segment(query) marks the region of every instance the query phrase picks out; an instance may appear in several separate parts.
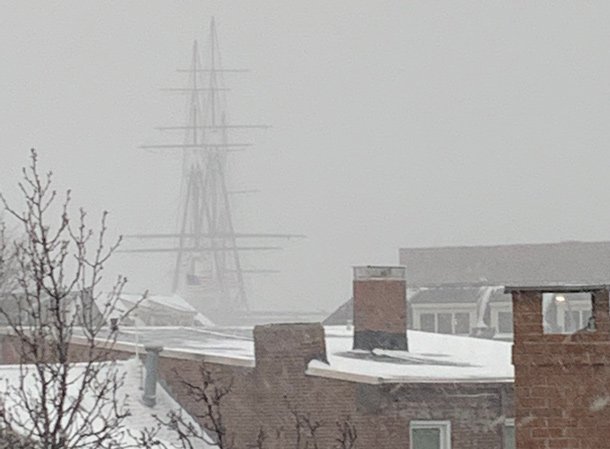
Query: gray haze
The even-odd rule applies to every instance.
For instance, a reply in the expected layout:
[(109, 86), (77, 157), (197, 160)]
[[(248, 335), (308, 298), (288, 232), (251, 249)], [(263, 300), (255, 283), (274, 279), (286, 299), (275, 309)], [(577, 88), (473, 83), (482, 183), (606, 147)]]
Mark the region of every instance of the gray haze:
[[(174, 69), (188, 66), (193, 39), (205, 40), (210, 16), (216, 16), (225, 67), (250, 68), (250, 74), (226, 76), (232, 121), (273, 124), (271, 130), (251, 133), (257, 144), (251, 151), (230, 156), (234, 189), (260, 189), (260, 193), (237, 201), (237, 230), (245, 232), (293, 232), (307, 234), (308, 240), (289, 242), (283, 251), (248, 261), (251, 266), (282, 269), (282, 274), (249, 283), (256, 307), (331, 309), (351, 295), (351, 264), (397, 263), (399, 246), (417, 246), (610, 239), (610, 191), (607, 187), (610, 133), (610, 2), (360, 1), (230, 1), (221, 2), (119, 1), (55, 1), (0, 2), (0, 149), (0, 188), (16, 199), (15, 183), (30, 147), (38, 147), (45, 167), (54, 168), (59, 188), (74, 188), (75, 202), (94, 212), (109, 208), (112, 228), (118, 233), (174, 231), (178, 206), (180, 158), (177, 154), (148, 152), (136, 147), (163, 139), (154, 126), (183, 124), (184, 100), (157, 90), (162, 87), (182, 87), (186, 79)], [(130, 291), (149, 287), (159, 293), (168, 292), (172, 257), (158, 257), (154, 263), (141, 256), (116, 256), (112, 268), (130, 276)]]

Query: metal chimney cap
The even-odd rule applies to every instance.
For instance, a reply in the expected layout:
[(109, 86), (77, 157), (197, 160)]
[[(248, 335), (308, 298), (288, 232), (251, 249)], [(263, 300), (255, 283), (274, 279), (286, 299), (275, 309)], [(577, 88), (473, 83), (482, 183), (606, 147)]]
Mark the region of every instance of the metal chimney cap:
[(146, 352), (154, 352), (159, 353), (163, 351), (163, 346), (159, 345), (145, 345), (144, 348)]

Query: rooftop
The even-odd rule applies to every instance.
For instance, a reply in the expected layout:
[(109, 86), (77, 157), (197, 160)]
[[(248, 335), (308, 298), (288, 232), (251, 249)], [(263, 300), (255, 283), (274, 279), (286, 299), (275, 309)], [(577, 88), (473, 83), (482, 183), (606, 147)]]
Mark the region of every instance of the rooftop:
[[(123, 427), (113, 436), (124, 444), (133, 445), (137, 444), (136, 438), (140, 436), (140, 432), (155, 428), (158, 422), (154, 415), (162, 417), (171, 410), (177, 411), (181, 408), (162, 387), (158, 386), (156, 394), (156, 405), (148, 408), (140, 399), (143, 393), (141, 387), (141, 365), (135, 358), (125, 361), (120, 361), (113, 364), (107, 364), (103, 369), (117, 369), (119, 378), (124, 377), (124, 382), (117, 392), (117, 398), (125, 401), (125, 407), (129, 410), (130, 414), (123, 423)], [(0, 379), (18, 388), (21, 373), (19, 365), (0, 365)], [(154, 447), (178, 448), (182, 447), (177, 434), (162, 426), (156, 436), (162, 445)], [(25, 406), (11, 395), (9, 389), (6, 396), (11, 412), (22, 417), (19, 422), (28, 423), (28, 415), (25, 410)], [(34, 379), (33, 371), (26, 368), (25, 375), (25, 389), (36, 395), (40, 384)], [(78, 380), (86, 364), (75, 364), (70, 370), (70, 374)], [(212, 447), (197, 441), (195, 447), (201, 449)], [(71, 384), (69, 388), (77, 389), (79, 385), (78, 381)], [(84, 406), (87, 407), (89, 397), (85, 396)]]
[(309, 363), (308, 374), (367, 383), (396, 383), (513, 382), (514, 372), (511, 360), (511, 343), (409, 330), (408, 337), (410, 351), (378, 350), (371, 352), (351, 350), (353, 332), (342, 326), (326, 327), (326, 338), (328, 365), (315, 359)]
[(532, 285), (548, 283), (597, 284), (610, 282), (610, 241), (589, 242), (569, 241), (556, 243), (499, 245), (487, 246), (467, 246), (415, 248), (402, 248), (399, 252), (400, 263), (407, 267), (407, 282), (410, 287), (453, 284), (496, 285)]
[[(376, 350), (372, 352), (352, 350), (353, 331), (343, 326), (325, 326), (328, 364), (317, 360), (311, 361), (307, 371), (309, 375), (333, 378), (365, 383), (425, 383), (468, 382), (513, 382), (514, 374), (511, 358), (511, 343), (409, 330), (408, 335), (410, 351)], [(218, 331), (190, 328), (161, 328), (147, 327), (136, 330), (122, 327), (118, 339), (121, 346), (133, 346), (137, 338), (140, 344), (155, 344), (164, 346), (163, 354), (189, 358), (196, 357), (219, 363), (253, 367), (255, 363), (251, 328), (228, 328)]]
[(602, 290), (606, 290), (610, 288), (610, 285), (606, 284), (589, 285), (587, 284), (545, 284), (543, 285), (510, 286), (504, 288), (504, 293), (523, 292), (559, 293), (575, 293), (592, 292)]
[(499, 286), (487, 286), (483, 287), (477, 286), (434, 286), (436, 287), (422, 288), (412, 294), (409, 300), (409, 304), (458, 303), (473, 303), (482, 299), (487, 296), (489, 301), (509, 301), (511, 297), (503, 292), (503, 287)]

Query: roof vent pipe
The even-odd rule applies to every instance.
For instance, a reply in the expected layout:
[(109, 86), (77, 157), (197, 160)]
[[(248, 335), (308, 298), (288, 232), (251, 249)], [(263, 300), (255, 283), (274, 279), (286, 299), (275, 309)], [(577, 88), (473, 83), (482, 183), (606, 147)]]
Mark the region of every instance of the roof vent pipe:
[(149, 407), (153, 407), (156, 403), (156, 390), (158, 378), (158, 368), (159, 354), (164, 348), (160, 346), (145, 346), (146, 358), (145, 367), (146, 371), (144, 389), (144, 393), (142, 399), (144, 404)]

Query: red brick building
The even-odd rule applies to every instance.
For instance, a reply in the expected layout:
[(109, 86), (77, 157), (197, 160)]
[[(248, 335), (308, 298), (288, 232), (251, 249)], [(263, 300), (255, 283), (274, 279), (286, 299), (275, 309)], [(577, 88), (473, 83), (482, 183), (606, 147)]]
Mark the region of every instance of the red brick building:
[[(506, 291), (512, 294), (515, 320), (513, 359), (515, 367), (516, 436), (518, 449), (544, 449), (549, 448), (572, 449), (598, 449), (610, 447), (610, 322), (608, 285), (591, 286), (562, 285), (535, 287), (507, 287)], [(564, 302), (567, 295), (589, 293), (591, 318), (581, 330), (570, 334), (562, 334), (547, 326), (544, 319), (546, 309), (556, 302)]]
[[(254, 443), (261, 430), (266, 434), (265, 447), (276, 449), (295, 447), (296, 439), (312, 444), (314, 439), (319, 448), (337, 448), (338, 425), (349, 423), (357, 432), (356, 448), (406, 449), (513, 449), (513, 376), (509, 343), (406, 330), (405, 273), (403, 267), (360, 267), (355, 269), (354, 290), (354, 330), (341, 326), (324, 328), (321, 324), (278, 324), (255, 327), (251, 337), (238, 331), (213, 332), (194, 329), (171, 330), (158, 328), (140, 331), (140, 341), (164, 345), (159, 358), (159, 378), (171, 395), (195, 417), (203, 405), (194, 399), (184, 381), (196, 384), (200, 379), (201, 365), (210, 371), (219, 384), (232, 386), (222, 405), (222, 411), (227, 431), (237, 448), (245, 448)], [(134, 331), (122, 328), (117, 353), (122, 358), (132, 356)], [(295, 425), (297, 415), (317, 424), (315, 434)], [(11, 362), (10, 337), (3, 341), (3, 363)]]

